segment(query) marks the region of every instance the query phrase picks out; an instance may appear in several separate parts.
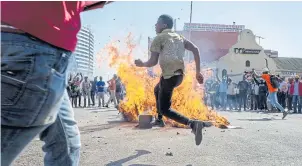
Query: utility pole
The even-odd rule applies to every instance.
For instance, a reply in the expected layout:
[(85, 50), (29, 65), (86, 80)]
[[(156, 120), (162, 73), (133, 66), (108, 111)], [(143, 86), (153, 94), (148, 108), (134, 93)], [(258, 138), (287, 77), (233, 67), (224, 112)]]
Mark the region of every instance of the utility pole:
[(256, 38), (258, 38), (259, 44), (260, 45), (261, 38), (262, 39), (266, 39), (261, 36), (259, 36), (255, 35)]
[[(190, 6), (190, 17), (189, 30), (189, 41), (191, 41), (191, 30), (192, 16), (192, 9), (193, 1), (191, 1)], [(190, 55), (188, 51), (187, 52), (187, 58), (190, 63), (190, 56), (188, 55)]]
[(174, 32), (176, 32), (177, 31), (176, 26), (176, 19), (174, 19)]

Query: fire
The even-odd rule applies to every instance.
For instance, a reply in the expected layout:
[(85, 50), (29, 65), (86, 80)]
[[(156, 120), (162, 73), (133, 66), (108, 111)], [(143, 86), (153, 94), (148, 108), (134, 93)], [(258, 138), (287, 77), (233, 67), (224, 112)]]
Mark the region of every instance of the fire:
[[(126, 92), (126, 96), (119, 106), (120, 111), (124, 114), (128, 121), (134, 122), (138, 121), (138, 116), (141, 114), (147, 114), (156, 115), (156, 103), (154, 95), (154, 87), (159, 81), (159, 77), (151, 78), (146, 68), (139, 68), (134, 65), (133, 51), (137, 47), (132, 41), (132, 37), (130, 33), (125, 42), (126, 50), (122, 52), (121, 46), (122, 42), (115, 42), (108, 44), (105, 48), (110, 60), (109, 67), (115, 67), (120, 78), (125, 86)], [(227, 119), (219, 115), (214, 111), (207, 108), (203, 102), (203, 86), (197, 85), (198, 84), (195, 78), (195, 70), (192, 64), (188, 64), (186, 67), (186, 73), (182, 84), (174, 90), (172, 101), (172, 108), (187, 117), (204, 121), (211, 121), (217, 127), (221, 127), (229, 125), (229, 123)], [(185, 126), (167, 118), (164, 118), (167, 124), (177, 127), (185, 127)], [(152, 70), (159, 76), (160, 70), (158, 66), (157, 66)], [(206, 77), (212, 74), (209, 70), (205, 70), (204, 73), (205, 77)]]

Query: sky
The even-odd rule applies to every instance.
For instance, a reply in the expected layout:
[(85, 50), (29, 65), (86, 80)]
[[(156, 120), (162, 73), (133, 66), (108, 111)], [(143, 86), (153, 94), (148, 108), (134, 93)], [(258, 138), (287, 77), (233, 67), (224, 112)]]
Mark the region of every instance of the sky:
[[(302, 1), (290, 2), (262, 2), (258, 1), (250, 2), (242, 2), (238, 1), (228, 2), (219, 2), (193, 1), (192, 23), (230, 24), (235, 23), (241, 25), (245, 25), (245, 28), (252, 30), (254, 34), (263, 37), (260, 44), (263, 48), (268, 49), (277, 50), (280, 57), (298, 57), (302, 58), (302, 52), (300, 49), (302, 46), (302, 34), (301, 30), (302, 26)], [(105, 45), (113, 39), (124, 39), (129, 32), (133, 33), (137, 40), (141, 49), (147, 51), (148, 37), (155, 37), (155, 24), (158, 17), (162, 14), (167, 14), (177, 19), (176, 26), (176, 30), (182, 30), (184, 23), (188, 23), (190, 19), (190, 1), (158, 1), (130, 2), (115, 2), (108, 5), (102, 9), (94, 10), (82, 13), (81, 17), (83, 26), (89, 26), (93, 31), (95, 39), (95, 54), (101, 50)], [(94, 75), (111, 75), (115, 73), (114, 69), (110, 69), (107, 64), (101, 64), (101, 67), (95, 67)], [(140, 57), (145, 60), (147, 57)]]

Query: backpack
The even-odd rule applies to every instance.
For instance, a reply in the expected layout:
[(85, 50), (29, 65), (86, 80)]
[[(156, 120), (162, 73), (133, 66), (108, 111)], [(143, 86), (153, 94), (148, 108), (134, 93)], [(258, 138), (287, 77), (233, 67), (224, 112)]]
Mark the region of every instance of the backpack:
[(267, 90), (265, 84), (260, 84), (259, 87), (259, 94), (263, 94), (267, 93)]
[(270, 75), (270, 81), (273, 88), (279, 88), (280, 85), (278, 77), (274, 76), (275, 75)]

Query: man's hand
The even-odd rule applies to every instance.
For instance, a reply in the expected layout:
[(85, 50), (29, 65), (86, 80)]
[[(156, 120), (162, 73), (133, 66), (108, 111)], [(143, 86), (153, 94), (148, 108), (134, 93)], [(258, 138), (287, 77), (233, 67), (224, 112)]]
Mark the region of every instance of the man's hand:
[(200, 73), (196, 73), (196, 78), (199, 84), (203, 84), (204, 78), (202, 74)]
[(144, 62), (143, 64), (142, 60), (138, 59), (139, 60), (135, 60), (135, 65), (138, 67), (144, 67)]

